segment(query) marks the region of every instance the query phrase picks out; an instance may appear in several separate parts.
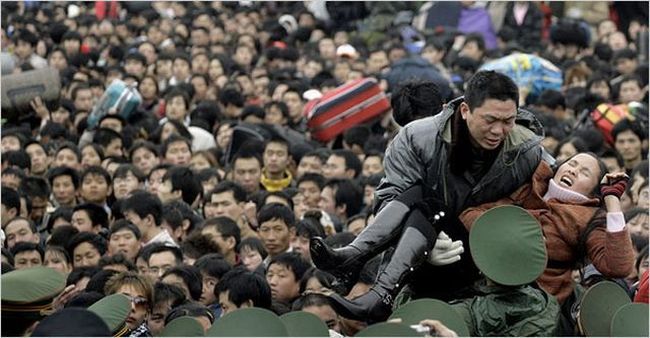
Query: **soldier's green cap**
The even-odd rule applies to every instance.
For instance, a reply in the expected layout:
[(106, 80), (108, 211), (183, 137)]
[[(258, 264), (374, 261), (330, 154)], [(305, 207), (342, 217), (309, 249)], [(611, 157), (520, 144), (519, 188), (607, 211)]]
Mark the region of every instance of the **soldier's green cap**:
[(188, 316), (184, 316), (175, 319), (168, 323), (164, 328), (160, 334), (161, 337), (204, 337), (204, 332), (203, 328), (199, 322), (193, 317)]
[(586, 291), (582, 299), (578, 316), (578, 323), (581, 328), (583, 333), (587, 336), (609, 336), (610, 332), (610, 325), (615, 314), (622, 306), (631, 303), (631, 300), (624, 289), (616, 283), (608, 281), (603, 281), (594, 285)]
[(227, 314), (216, 320), (209, 330), (207, 331), (206, 336), (211, 337), (249, 337), (254, 336), (277, 337), (288, 337), (288, 332), (284, 325), (278, 316), (274, 313), (268, 310), (260, 308), (242, 308)]
[(522, 208), (516, 206), (506, 205), (492, 208), (481, 215), (474, 223), (470, 232), (469, 241), (471, 254), (476, 265), (487, 278), (499, 284), (511, 286), (528, 284), (538, 278), (543, 272), (547, 263), (547, 254), (541, 227), (535, 218)]
[(419, 299), (404, 304), (394, 311), (389, 319), (401, 318), (403, 324), (408, 326), (417, 324), (424, 319), (433, 319), (439, 321), (450, 329), (454, 331), (461, 337), (469, 336), (469, 331), (465, 322), (452, 306), (442, 301), (435, 299)]
[(631, 303), (623, 306), (616, 312), (611, 322), (610, 331), (612, 337), (648, 337), (649, 331), (649, 305), (646, 303)]
[(2, 310), (4, 312), (43, 313), (52, 310), (52, 301), (65, 287), (66, 281), (65, 277), (59, 272), (51, 268), (45, 267), (35, 267), (26, 269), (16, 270), (4, 274), (0, 277)]
[(87, 309), (100, 316), (110, 329), (114, 337), (123, 337), (128, 331), (128, 327), (126, 321), (131, 310), (131, 302), (127, 296), (120, 294), (114, 294), (105, 297), (96, 302)]
[(422, 336), (419, 334), (413, 329), (406, 325), (397, 323), (393, 323), (383, 322), (385, 323), (380, 323), (369, 326), (356, 334), (355, 337), (411, 337)]
[(314, 314), (303, 311), (293, 311), (280, 316), (280, 319), (284, 324), (288, 332), (288, 337), (329, 337), (329, 329), (321, 319)]

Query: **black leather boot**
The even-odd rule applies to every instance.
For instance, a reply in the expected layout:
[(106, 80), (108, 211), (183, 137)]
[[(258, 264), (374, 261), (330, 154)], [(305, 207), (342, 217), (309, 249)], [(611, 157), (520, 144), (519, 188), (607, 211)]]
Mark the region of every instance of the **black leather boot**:
[(389, 262), (383, 270), (379, 273), (375, 284), (369, 292), (352, 300), (347, 299), (337, 294), (333, 294), (329, 296), (332, 306), (338, 314), (346, 318), (365, 321), (371, 323), (385, 321), (392, 313), (393, 300), (403, 285), (405, 277), (427, 258), (429, 251), (435, 243), (436, 233), (433, 226), (419, 209), (415, 209), (409, 215), (405, 225), (405, 229)]

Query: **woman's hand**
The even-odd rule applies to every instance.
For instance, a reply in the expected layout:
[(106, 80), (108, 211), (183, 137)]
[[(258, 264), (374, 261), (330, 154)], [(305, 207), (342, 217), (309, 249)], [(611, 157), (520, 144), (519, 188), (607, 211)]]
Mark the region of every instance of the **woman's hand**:
[(618, 200), (622, 196), (626, 189), (628, 184), (629, 176), (624, 173), (609, 173), (604, 176), (600, 183), (600, 188), (601, 194), (604, 198), (608, 196), (615, 196)]

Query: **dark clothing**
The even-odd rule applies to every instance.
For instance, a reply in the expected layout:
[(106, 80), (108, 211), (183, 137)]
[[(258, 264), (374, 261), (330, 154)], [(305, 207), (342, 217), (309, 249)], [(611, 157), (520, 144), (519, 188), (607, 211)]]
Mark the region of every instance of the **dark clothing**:
[(446, 102), (452, 98), (452, 92), (449, 83), (437, 70), (433, 65), (423, 58), (417, 55), (411, 55), (411, 56), (401, 59), (391, 65), (391, 70), (387, 73), (385, 77), (389, 85), (390, 90), (393, 92), (402, 84), (408, 81), (416, 80), (427, 81), (431, 81), (437, 86), (442, 99)]
[(539, 48), (542, 36), (543, 18), (543, 14), (539, 8), (534, 3), (529, 3), (528, 9), (521, 25), (518, 24), (514, 14), (514, 8), (515, 2), (509, 2), (506, 8), (506, 14), (504, 19), (503, 28), (510, 30), (515, 36), (514, 40), (518, 42), (523, 48), (535, 50)]

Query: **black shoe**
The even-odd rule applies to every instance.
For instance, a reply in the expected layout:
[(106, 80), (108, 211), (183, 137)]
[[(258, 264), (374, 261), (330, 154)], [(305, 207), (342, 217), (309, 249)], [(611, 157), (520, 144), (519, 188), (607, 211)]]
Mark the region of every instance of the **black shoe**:
[(392, 311), (393, 300), (389, 294), (383, 294), (371, 287), (369, 292), (352, 300), (349, 300), (335, 293), (328, 296), (331, 305), (336, 313), (345, 318), (367, 322), (371, 324), (384, 321), (391, 315)]

